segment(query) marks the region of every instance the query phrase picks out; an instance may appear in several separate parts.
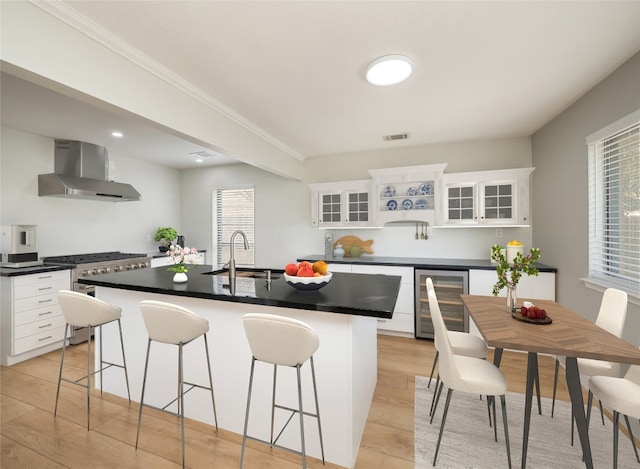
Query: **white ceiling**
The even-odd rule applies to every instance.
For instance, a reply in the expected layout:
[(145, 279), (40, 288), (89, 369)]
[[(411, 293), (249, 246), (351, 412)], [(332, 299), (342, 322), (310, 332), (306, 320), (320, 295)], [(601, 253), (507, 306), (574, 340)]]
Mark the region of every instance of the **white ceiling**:
[[(640, 1), (471, 1), (126, 1), (66, 1), (62, 3), (182, 78), (275, 139), (297, 157), (308, 157), (410, 145), (527, 136), (532, 134), (640, 50)], [(83, 103), (4, 74), (2, 78), (2, 124), (51, 136), (84, 140), (104, 144), (112, 151), (181, 168), (194, 166), (190, 152), (208, 150), (124, 115)], [(408, 81), (393, 87), (373, 87), (363, 80), (367, 63), (385, 54), (403, 54), (412, 58), (416, 69)], [(127, 137), (116, 143), (105, 139), (104, 131), (121, 128)], [(409, 133), (411, 139), (401, 142), (383, 142), (383, 134)], [(231, 161), (214, 155), (203, 164)]]

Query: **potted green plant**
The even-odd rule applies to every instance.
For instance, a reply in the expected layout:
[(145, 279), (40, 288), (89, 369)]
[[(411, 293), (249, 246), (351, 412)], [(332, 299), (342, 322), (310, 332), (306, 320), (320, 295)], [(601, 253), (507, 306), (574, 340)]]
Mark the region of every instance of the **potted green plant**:
[(158, 241), (162, 244), (158, 247), (161, 252), (166, 252), (171, 244), (171, 241), (178, 237), (178, 231), (171, 227), (159, 227), (156, 232), (154, 237), (155, 241)]

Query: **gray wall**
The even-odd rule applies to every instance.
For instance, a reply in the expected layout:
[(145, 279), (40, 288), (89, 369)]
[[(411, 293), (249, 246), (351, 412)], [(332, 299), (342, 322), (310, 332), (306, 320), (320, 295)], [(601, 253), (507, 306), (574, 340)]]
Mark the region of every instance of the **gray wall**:
[[(532, 136), (533, 164), (536, 168), (532, 186), (533, 226), (533, 241), (559, 270), (557, 285), (557, 297), (558, 301), (592, 320), (596, 319), (602, 294), (586, 287), (580, 279), (588, 276), (588, 211), (587, 154), (586, 137), (596, 131), (640, 108), (640, 53), (638, 53), (566, 110)], [(629, 303), (626, 326), (623, 337), (630, 342), (640, 346), (640, 307)]]

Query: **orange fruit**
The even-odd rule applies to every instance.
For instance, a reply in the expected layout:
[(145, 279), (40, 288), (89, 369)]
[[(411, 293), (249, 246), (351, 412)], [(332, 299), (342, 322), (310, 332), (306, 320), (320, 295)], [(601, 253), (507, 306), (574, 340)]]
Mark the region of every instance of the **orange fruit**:
[(298, 266), (295, 264), (291, 263), (285, 266), (285, 273), (288, 275), (292, 276), (296, 276), (298, 271)]
[(315, 262), (314, 262), (312, 266), (314, 272), (315, 272), (321, 275), (326, 275), (328, 271), (328, 266), (325, 261), (320, 260)]

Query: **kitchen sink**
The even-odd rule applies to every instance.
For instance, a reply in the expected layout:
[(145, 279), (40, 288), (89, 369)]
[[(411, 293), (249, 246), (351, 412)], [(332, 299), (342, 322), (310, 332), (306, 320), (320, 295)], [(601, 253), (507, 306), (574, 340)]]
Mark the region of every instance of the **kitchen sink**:
[[(267, 279), (267, 271), (270, 269), (256, 269), (236, 268), (236, 277), (240, 278), (244, 278)], [(209, 272), (206, 272), (205, 275), (215, 275), (219, 276), (228, 277), (229, 269), (221, 269), (213, 271)], [(282, 277), (282, 273), (278, 272), (271, 271), (271, 279), (274, 280), (278, 279)]]

